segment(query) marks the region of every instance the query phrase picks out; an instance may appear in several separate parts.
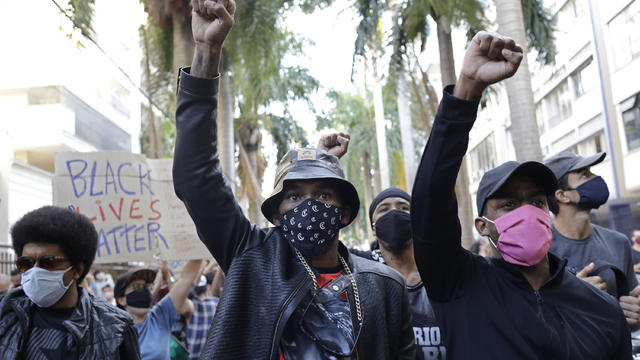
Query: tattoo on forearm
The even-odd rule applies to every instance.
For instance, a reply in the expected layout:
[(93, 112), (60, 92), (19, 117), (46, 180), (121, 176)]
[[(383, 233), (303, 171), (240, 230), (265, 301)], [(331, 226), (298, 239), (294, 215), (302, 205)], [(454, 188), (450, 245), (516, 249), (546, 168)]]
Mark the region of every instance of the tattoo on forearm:
[(218, 75), (218, 69), (220, 57), (219, 53), (208, 49), (198, 48), (200, 47), (196, 46), (194, 57), (192, 64), (191, 74), (194, 76), (206, 78), (212, 78)]

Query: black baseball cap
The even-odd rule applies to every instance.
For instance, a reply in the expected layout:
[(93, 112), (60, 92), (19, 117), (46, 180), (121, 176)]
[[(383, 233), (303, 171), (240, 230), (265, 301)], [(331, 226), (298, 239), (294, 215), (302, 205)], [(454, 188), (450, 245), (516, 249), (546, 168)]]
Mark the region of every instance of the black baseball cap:
[(263, 203), (261, 207), (262, 213), (268, 221), (272, 222), (274, 218), (274, 213), (284, 189), (286, 182), (298, 180), (331, 180), (337, 187), (342, 199), (343, 205), (351, 209), (351, 217), (345, 226), (352, 222), (356, 218), (360, 205), (359, 197), (355, 188), (346, 178), (337, 157), (323, 150), (315, 148), (301, 148), (299, 149), (292, 149), (285, 154), (280, 161), (276, 171), (275, 183), (273, 193)]
[(588, 157), (581, 157), (569, 151), (563, 151), (545, 161), (545, 165), (549, 167), (553, 172), (558, 180), (567, 173), (595, 165), (603, 161), (607, 155), (604, 151)]
[(514, 161), (510, 161), (490, 170), (484, 174), (480, 182), (476, 197), (478, 216), (482, 216), (487, 199), (491, 198), (506, 182), (514, 176), (529, 176), (541, 185), (547, 195), (552, 195), (557, 188), (557, 180), (553, 172), (546, 166), (540, 162), (532, 161), (521, 163)]
[(125, 296), (125, 290), (130, 283), (136, 280), (140, 279), (145, 281), (145, 283), (153, 283), (156, 276), (156, 272), (152, 270), (148, 269), (133, 269), (120, 276), (117, 280), (114, 287), (114, 297), (119, 298)]

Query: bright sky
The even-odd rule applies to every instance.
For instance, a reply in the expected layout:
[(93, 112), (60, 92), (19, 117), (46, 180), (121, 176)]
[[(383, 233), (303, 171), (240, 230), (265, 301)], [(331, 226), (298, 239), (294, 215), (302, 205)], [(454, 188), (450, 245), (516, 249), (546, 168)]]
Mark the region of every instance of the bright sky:
[[(312, 75), (320, 81), (322, 88), (312, 96), (312, 101), (317, 111), (328, 110), (332, 105), (325, 96), (326, 92), (333, 89), (345, 92), (355, 92), (356, 88), (351, 81), (351, 67), (358, 20), (356, 13), (348, 1), (338, 1), (328, 9), (318, 10), (312, 14), (305, 14), (298, 10), (288, 15), (285, 21), (287, 27), (292, 31), (302, 37), (310, 40), (304, 50), (305, 57), (290, 58), (286, 59), (287, 65), (297, 65), (307, 67)], [(290, 110), (300, 126), (305, 129), (311, 146), (315, 146), (321, 134), (316, 132), (315, 115), (309, 109), (305, 103), (296, 103)], [(265, 147), (264, 152), (269, 164), (264, 177), (263, 192), (266, 197), (271, 191), (275, 174), (275, 166), (277, 162), (275, 148), (269, 138), (265, 136), (263, 140)]]

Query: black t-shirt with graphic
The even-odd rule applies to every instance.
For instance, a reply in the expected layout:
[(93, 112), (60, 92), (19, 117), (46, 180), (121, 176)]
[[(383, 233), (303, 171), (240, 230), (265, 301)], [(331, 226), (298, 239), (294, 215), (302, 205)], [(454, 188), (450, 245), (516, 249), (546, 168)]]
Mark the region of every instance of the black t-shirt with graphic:
[(416, 348), (416, 359), (425, 360), (442, 360), (446, 359), (446, 350), (444, 341), (441, 330), (431, 304), (428, 298), (425, 287), (421, 281), (417, 284), (412, 286), (407, 286), (409, 301), (413, 316), (413, 326)]
[(33, 316), (32, 323), (32, 327), (27, 345), (27, 354), (26, 358), (32, 360), (57, 360), (74, 359), (78, 357), (78, 352), (77, 345), (72, 335), (63, 324), (73, 313), (74, 309), (55, 309), (37, 308)]

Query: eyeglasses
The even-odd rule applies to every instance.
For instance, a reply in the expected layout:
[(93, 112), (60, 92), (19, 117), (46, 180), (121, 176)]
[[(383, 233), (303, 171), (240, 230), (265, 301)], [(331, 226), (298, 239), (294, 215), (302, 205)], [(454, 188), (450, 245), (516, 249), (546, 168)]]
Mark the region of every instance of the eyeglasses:
[(37, 264), (41, 268), (48, 270), (52, 270), (58, 267), (59, 263), (70, 260), (66, 257), (50, 255), (44, 255), (37, 258), (30, 256), (21, 256), (17, 258), (15, 262), (16, 266), (21, 273), (25, 272), (33, 267)]

